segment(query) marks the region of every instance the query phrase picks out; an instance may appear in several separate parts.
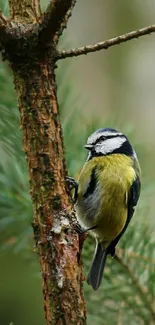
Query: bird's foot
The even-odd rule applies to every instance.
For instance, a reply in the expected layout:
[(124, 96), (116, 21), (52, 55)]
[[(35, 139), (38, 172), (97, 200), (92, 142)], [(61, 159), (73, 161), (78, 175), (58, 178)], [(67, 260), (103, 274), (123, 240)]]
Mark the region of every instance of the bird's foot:
[(78, 222), (75, 227), (76, 232), (80, 235), (81, 235), (87, 232), (87, 230), (82, 227)]
[(79, 237), (79, 250), (81, 253), (83, 246), (84, 242), (87, 236), (88, 235), (87, 230), (86, 230), (82, 227), (81, 226), (78, 222), (75, 226), (75, 231), (78, 233)]
[[(75, 204), (77, 200), (78, 192), (78, 184), (75, 180), (74, 178), (67, 176), (65, 180), (66, 180), (67, 186), (68, 191), (71, 197), (73, 203)], [(74, 194), (73, 197), (71, 193), (73, 189), (74, 190)]]
[(97, 226), (93, 226), (89, 228), (85, 229), (78, 223), (76, 225), (76, 231), (80, 234), (87, 233), (89, 231), (97, 228)]

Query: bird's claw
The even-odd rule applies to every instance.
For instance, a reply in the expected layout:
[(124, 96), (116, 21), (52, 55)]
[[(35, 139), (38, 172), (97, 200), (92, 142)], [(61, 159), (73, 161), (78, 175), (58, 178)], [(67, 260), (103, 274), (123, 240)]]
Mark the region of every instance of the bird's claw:
[(67, 176), (65, 180), (66, 180), (67, 186), (69, 193), (70, 195), (73, 189), (74, 190), (74, 194), (73, 196), (71, 195), (72, 200), (74, 204), (75, 204), (77, 200), (78, 190), (78, 184), (73, 177), (71, 177)]
[(82, 251), (83, 245), (85, 240), (87, 236), (88, 235), (87, 230), (86, 230), (82, 227), (81, 226), (78, 222), (75, 226), (75, 231), (78, 233), (79, 237), (79, 250)]
[(87, 232), (87, 230), (85, 230), (78, 222), (75, 227), (76, 232), (80, 235), (81, 235)]

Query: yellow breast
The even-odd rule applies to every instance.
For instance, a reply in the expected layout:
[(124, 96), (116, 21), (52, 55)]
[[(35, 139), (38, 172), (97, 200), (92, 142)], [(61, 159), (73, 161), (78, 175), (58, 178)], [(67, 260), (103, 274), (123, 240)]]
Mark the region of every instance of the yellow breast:
[(86, 163), (81, 173), (79, 181), (79, 195), (82, 195), (88, 175), (93, 168), (97, 166), (96, 171), (97, 181), (97, 185), (99, 192), (100, 198), (98, 208), (92, 220), (89, 220), (89, 216), (85, 215), (85, 221), (87, 225), (95, 224), (99, 225), (95, 232), (98, 237), (102, 238), (105, 243), (109, 242), (115, 238), (119, 234), (123, 228), (126, 222), (127, 216), (127, 203), (129, 190), (136, 176), (135, 171), (133, 167), (131, 158), (124, 155), (118, 154), (113, 155), (98, 157), (94, 158)]

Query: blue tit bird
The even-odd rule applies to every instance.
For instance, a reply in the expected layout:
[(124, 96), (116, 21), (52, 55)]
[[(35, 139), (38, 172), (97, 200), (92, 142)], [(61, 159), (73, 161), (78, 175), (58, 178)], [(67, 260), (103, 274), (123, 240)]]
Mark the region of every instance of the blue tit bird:
[(96, 248), (92, 264), (87, 277), (87, 282), (96, 291), (100, 286), (105, 265), (108, 254), (115, 256), (115, 247), (127, 228), (132, 216), (140, 194), (140, 168), (136, 153), (128, 139), (123, 133), (111, 128), (103, 128), (96, 131), (88, 137), (87, 143), (84, 147), (88, 150), (88, 157), (79, 177), (76, 202), (75, 207), (77, 215), (77, 219), (79, 223), (85, 231), (89, 230), (96, 240)]

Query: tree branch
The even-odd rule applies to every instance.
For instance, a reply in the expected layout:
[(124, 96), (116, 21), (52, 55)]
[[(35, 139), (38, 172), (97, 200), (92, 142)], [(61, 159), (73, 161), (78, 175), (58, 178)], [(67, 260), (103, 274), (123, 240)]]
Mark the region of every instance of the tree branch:
[(57, 31), (54, 39), (56, 43), (57, 41), (58, 43), (59, 38), (62, 34), (64, 29), (67, 28), (67, 23), (72, 14), (72, 11), (77, 1), (78, 0), (74, 0), (73, 2), (72, 0), (72, 4), (70, 8), (67, 12), (65, 16), (63, 21), (62, 22), (59, 31), (58, 29), (58, 33)]
[(146, 287), (140, 283), (138, 279), (131, 269), (128, 264), (125, 263), (123, 257), (122, 259), (121, 254), (117, 253), (115, 256), (116, 261), (126, 270), (129, 275), (129, 276), (133, 283), (139, 293), (142, 300), (147, 309), (150, 313), (154, 324), (155, 321), (155, 308), (154, 303), (152, 300)]
[(0, 9), (0, 27), (4, 25), (5, 26), (6, 26), (8, 22), (8, 18), (4, 15), (2, 11)]
[(89, 45), (82, 47), (69, 50), (58, 51), (57, 54), (57, 60), (66, 58), (79, 56), (81, 55), (85, 55), (89, 53), (99, 51), (103, 49), (107, 49), (110, 47), (126, 42), (132, 39), (138, 38), (142, 36), (150, 34), (155, 32), (155, 25), (153, 25), (141, 29), (124, 34), (113, 38), (93, 45)]
[[(36, 47), (40, 47), (41, 43), (45, 47), (49, 47), (49, 43), (53, 42), (56, 43), (58, 42), (59, 38), (67, 24), (68, 20), (72, 13), (72, 10), (77, 0), (61, 0), (51, 1), (44, 15), (41, 15), (41, 11), (39, 1), (35, 0), (10, 0), (10, 12), (11, 20), (4, 16), (2, 12), (0, 12), (0, 42), (1, 48), (4, 48), (7, 53), (10, 46), (12, 49), (12, 42), (14, 42), (14, 51), (18, 52), (20, 57), (22, 49), (24, 49), (24, 54), (32, 49), (33, 45)], [(53, 44), (54, 46), (57, 44)]]
[(15, 52), (19, 52), (19, 57), (23, 49), (26, 53), (26, 47), (28, 47), (28, 51), (30, 48), (30, 44), (32, 44), (32, 39), (34, 39), (34, 35), (37, 36), (37, 28), (38, 24), (36, 23), (39, 19), (41, 14), (40, 6), (38, 1), (24, 0), (9, 0), (10, 8), (10, 13), (11, 19), (8, 19), (0, 10), (0, 41), (1, 51), (3, 49), (6, 54), (3, 54), (3, 58), (11, 59), (8, 55), (10, 51)]
[(15, 45), (15, 41), (17, 38), (17, 34), (18, 36), (19, 29), (16, 23), (12, 22), (0, 11), (0, 51), (4, 48), (8, 47), (6, 46), (12, 47), (12, 43), (13, 41)]
[(71, 15), (71, 12), (76, 2), (76, 0), (55, 0), (51, 1), (47, 9), (40, 22), (39, 29), (39, 34), (41, 39), (44, 40), (44, 43), (48, 41), (52, 41), (52, 39), (56, 34), (56, 40), (58, 39), (66, 25), (68, 20)]
[(9, 5), (11, 21), (12, 20), (16, 21), (14, 22), (27, 23), (34, 23), (38, 21), (41, 15), (41, 13), (40, 2), (37, 0), (9, 0)]
[(8, 27), (10, 24), (10, 22), (8, 18), (4, 15), (2, 11), (0, 11), (0, 43), (2, 43), (2, 41), (6, 36), (8, 33)]

